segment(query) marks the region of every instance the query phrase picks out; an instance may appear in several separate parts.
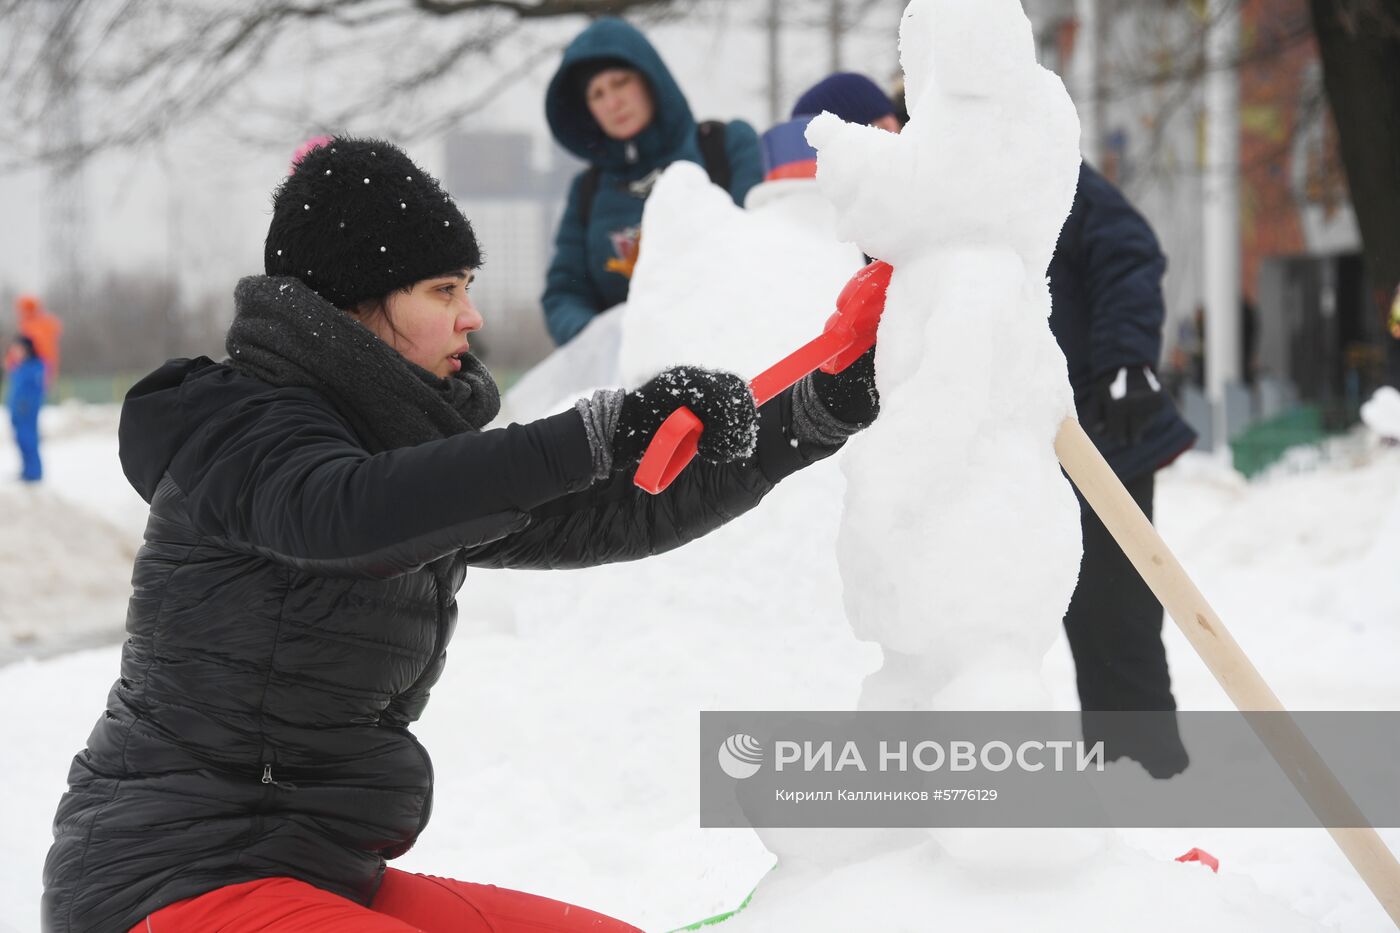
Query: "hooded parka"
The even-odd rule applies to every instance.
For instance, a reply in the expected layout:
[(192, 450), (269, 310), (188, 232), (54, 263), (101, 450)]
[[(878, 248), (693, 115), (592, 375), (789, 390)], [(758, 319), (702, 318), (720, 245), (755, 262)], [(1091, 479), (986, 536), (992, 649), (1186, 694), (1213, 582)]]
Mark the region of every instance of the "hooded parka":
[[(569, 45), (546, 93), (546, 116), (558, 144), (601, 172), (585, 226), (581, 190), (587, 170), (574, 178), (557, 234), (543, 301), (546, 325), (556, 344), (567, 343), (597, 315), (627, 299), (630, 277), (609, 261), (625, 259), (627, 250), (635, 247), (644, 205), (656, 172), (680, 160), (703, 164), (695, 121), (686, 98), (655, 49), (641, 32), (620, 19), (607, 17), (595, 21)], [(643, 75), (654, 100), (653, 122), (631, 141), (607, 138), (588, 109), (575, 69), (597, 59), (627, 64)], [(729, 190), (736, 204), (742, 205), (747, 192), (762, 180), (762, 161), (757, 134), (748, 123), (736, 120), (726, 124), (725, 150), (731, 173)]]
[(273, 386), (206, 358), (171, 361), (134, 386), (123, 407), (119, 443), (124, 474), (150, 505), (150, 517), (135, 565), (120, 675), (84, 750), (75, 757), (55, 822), (55, 841), (45, 865), (44, 928), (52, 933), (123, 933), (159, 907), (227, 885), (272, 876), (289, 876), (368, 904), (389, 860), (409, 850), (427, 823), (432, 808), (433, 766), (410, 730), (441, 673), (457, 616), (456, 595), (470, 566), (565, 569), (639, 558), (680, 546), (755, 506), (780, 479), (835, 450), (791, 441), (791, 393), (762, 406), (757, 452), (746, 461), (717, 467), (696, 461), (665, 493), (652, 497), (633, 487), (629, 470), (597, 483), (583, 421), (574, 410), (524, 425), (465, 433), (373, 454), (334, 405), (313, 388)]

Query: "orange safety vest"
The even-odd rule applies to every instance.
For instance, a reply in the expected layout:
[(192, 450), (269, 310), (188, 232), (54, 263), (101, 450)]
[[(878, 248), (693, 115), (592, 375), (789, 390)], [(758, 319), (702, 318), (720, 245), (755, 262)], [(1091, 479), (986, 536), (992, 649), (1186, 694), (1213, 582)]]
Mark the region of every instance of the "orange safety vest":
[(47, 378), (50, 383), (56, 378), (59, 368), (62, 325), (58, 318), (44, 311), (40, 300), (32, 295), (21, 295), (16, 302), (19, 334), (33, 341), (36, 354), (45, 363)]

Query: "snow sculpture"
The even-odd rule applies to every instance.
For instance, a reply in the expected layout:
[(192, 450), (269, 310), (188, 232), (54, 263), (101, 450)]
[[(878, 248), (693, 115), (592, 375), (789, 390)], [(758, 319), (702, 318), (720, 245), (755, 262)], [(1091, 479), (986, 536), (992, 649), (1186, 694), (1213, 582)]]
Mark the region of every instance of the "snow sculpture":
[(683, 361), (732, 370), (750, 379), (820, 332), (837, 293), (863, 262), (858, 249), (836, 238), (834, 211), (812, 182), (764, 182), (751, 192), (748, 211), (736, 206), (726, 191), (710, 183), (703, 169), (690, 162), (677, 162), (658, 180), (644, 211), (641, 257), (631, 284), (619, 359), (623, 382), (636, 385), (661, 368)]
[[(1059, 423), (1074, 410), (1064, 359), (1046, 323), (1051, 305), (1044, 274), (1073, 199), (1079, 164), (1077, 115), (1060, 79), (1036, 64), (1031, 28), (1016, 0), (914, 0), (905, 11), (900, 35), (911, 121), (900, 136), (821, 115), (808, 128), (808, 139), (819, 151), (818, 183), (837, 208), (840, 233), (895, 267), (876, 350), (882, 417), (845, 455), (846, 507), (838, 546), (847, 614), (858, 636), (882, 646), (885, 664), (864, 682), (861, 709), (1044, 709), (1049, 701), (1038, 671), (1056, 636), (1076, 580), (1081, 551), (1077, 501), (1056, 460), (1052, 444)], [(1028, 851), (1000, 834), (941, 831), (933, 835), (966, 858), (1004, 863), (1007, 851)], [(874, 833), (838, 834), (821, 849), (833, 863), (873, 848), (920, 844), (923, 835)], [(759, 834), (784, 859), (813, 857), (804, 835), (767, 831)], [(1097, 848), (1097, 834), (1076, 834), (1060, 844), (1083, 853)]]
[[(818, 183), (837, 209), (840, 234), (894, 267), (875, 358), (883, 409), (879, 420), (842, 455), (848, 486), (838, 549), (848, 618), (859, 637), (880, 644), (885, 662), (862, 686), (862, 709), (1034, 710), (1049, 706), (1040, 671), (1075, 586), (1081, 553), (1078, 503), (1052, 448), (1059, 425), (1074, 409), (1064, 358), (1050, 331), (1046, 270), (1073, 199), (1079, 164), (1079, 120), (1060, 79), (1036, 64), (1030, 25), (1016, 0), (911, 0), (901, 24), (899, 41), (912, 120), (901, 135), (844, 123), (828, 113), (813, 119), (806, 137), (818, 150)], [(758, 829), (779, 863), (733, 923), (734, 931), (782, 929), (1081, 929), (1091, 909), (1094, 927), (1175, 930), (1188, 924), (1220, 931), (1263, 923), (1272, 929), (1308, 929), (1294, 916), (1262, 901), (1249, 886), (1185, 873), (1165, 854), (1156, 862), (1093, 830), (813, 830)]]
[(819, 151), (819, 183), (838, 208), (842, 233), (895, 266), (877, 351), (882, 418), (846, 456), (847, 506), (839, 547), (848, 615), (858, 635), (883, 645), (887, 663), (864, 685), (863, 709), (1038, 709), (1048, 704), (1039, 673), (1073, 591), (1081, 552), (1077, 502), (1057, 463), (1052, 444), (1058, 425), (1073, 409), (1064, 359), (1046, 324), (1051, 305), (1044, 275), (1072, 201), (1080, 162), (1075, 109), (1059, 78), (1036, 64), (1031, 28), (1016, 0), (914, 0), (903, 15), (901, 46), (912, 120), (901, 136), (844, 124), (829, 114), (814, 120), (807, 134)]
[(702, 167), (678, 161), (660, 177), (644, 209), (641, 251), (626, 303), (601, 314), (574, 339), (528, 373), (506, 394), (498, 424), (555, 413), (595, 388), (639, 384), (663, 368), (683, 362), (730, 370), (751, 378), (820, 332), (836, 295), (863, 261), (860, 249), (835, 237), (835, 211), (810, 179), (765, 182), (751, 190), (747, 210), (736, 207), (728, 193), (710, 183)]

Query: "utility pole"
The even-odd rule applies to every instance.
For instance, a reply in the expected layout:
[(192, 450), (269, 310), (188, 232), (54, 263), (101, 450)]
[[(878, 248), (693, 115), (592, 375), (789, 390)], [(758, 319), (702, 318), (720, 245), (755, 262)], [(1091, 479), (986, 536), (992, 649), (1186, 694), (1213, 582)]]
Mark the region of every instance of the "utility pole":
[(843, 70), (842, 46), (844, 33), (843, 6), (842, 0), (829, 0), (828, 28), (830, 49), (830, 63), (829, 72), (835, 73)]
[(1212, 450), (1228, 451), (1227, 389), (1239, 381), (1239, 324), (1241, 285), (1240, 199), (1239, 192), (1240, 134), (1238, 64), (1241, 28), (1239, 0), (1209, 0), (1207, 9), (1205, 106), (1206, 110), (1203, 223), (1203, 267), (1204, 271), (1206, 386), (1212, 412)]
[(775, 125), (779, 122), (782, 111), (782, 99), (781, 48), (780, 38), (781, 26), (781, 0), (769, 0), (767, 22), (768, 50), (768, 101), (770, 125)]
[(1098, 12), (1098, 0), (1075, 0), (1074, 7), (1076, 23), (1075, 37), (1070, 65), (1070, 81), (1077, 107), (1081, 128), (1081, 152), (1087, 162), (1095, 166), (1101, 165), (1101, 149), (1099, 67), (1100, 30)]

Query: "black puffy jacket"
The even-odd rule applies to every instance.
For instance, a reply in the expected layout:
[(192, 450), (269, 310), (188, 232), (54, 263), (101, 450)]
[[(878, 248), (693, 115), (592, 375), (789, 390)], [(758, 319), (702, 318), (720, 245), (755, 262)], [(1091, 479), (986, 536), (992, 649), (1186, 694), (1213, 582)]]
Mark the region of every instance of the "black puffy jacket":
[(125, 475), (151, 505), (144, 543), (136, 559), (120, 676), (85, 748), (73, 761), (44, 872), (43, 925), (54, 933), (125, 931), (163, 905), (231, 884), (269, 876), (291, 876), (367, 904), (389, 860), (410, 848), (430, 818), (433, 779), (430, 758), (409, 732), (441, 672), (457, 613), (455, 598), (469, 565), (528, 568), (582, 567), (656, 554), (697, 538), (754, 506), (780, 479), (833, 451), (789, 442), (791, 402), (787, 392), (763, 407), (758, 452), (750, 460), (720, 468), (697, 462), (664, 494), (653, 497), (633, 488), (628, 472), (591, 486), (592, 459), (580, 417), (570, 411), (526, 425), (474, 432), (371, 456), (327, 400), (311, 389), (274, 387), (204, 358), (172, 361), (139, 383), (126, 398), (119, 434)]

